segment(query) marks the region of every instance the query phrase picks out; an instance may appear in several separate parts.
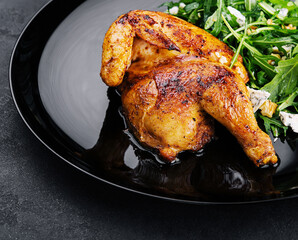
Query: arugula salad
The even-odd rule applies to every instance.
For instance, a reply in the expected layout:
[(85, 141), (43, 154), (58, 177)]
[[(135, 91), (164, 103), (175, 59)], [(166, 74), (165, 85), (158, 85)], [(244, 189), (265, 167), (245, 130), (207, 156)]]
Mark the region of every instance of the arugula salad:
[(294, 2), (287, 0), (181, 0), (178, 2), (165, 2), (161, 6), (167, 6), (167, 13), (183, 19), (207, 31), (227, 44), (234, 52), (234, 56), (231, 63), (231, 68), (237, 60), (238, 55), (241, 54), (243, 58), (244, 64), (249, 74), (250, 80), (247, 85), (251, 96), (255, 96), (260, 106), (256, 110), (255, 115), (258, 121), (263, 123), (265, 129), (268, 135), (271, 131), (274, 137), (285, 137), (288, 133), (293, 131), (298, 133), (298, 47), (297, 41), (298, 39), (298, 0)]

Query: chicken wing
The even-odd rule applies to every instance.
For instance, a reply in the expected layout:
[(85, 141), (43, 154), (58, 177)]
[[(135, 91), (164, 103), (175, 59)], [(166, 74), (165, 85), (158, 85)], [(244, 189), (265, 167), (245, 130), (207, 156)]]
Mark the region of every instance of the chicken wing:
[(174, 160), (179, 152), (185, 150), (197, 151), (212, 139), (214, 133), (213, 122), (211, 116), (221, 123), (235, 136), (247, 155), (257, 166), (276, 163), (277, 159), (269, 136), (260, 130), (255, 119), (245, 84), (248, 80), (247, 72), (242, 64), (242, 58), (239, 57), (233, 68), (228, 68), (234, 53), (228, 46), (203, 30), (177, 18), (164, 13), (136, 10), (121, 16), (110, 27), (104, 39), (101, 72), (102, 79), (109, 86), (119, 86), (122, 93), (122, 102), (125, 116), (130, 127), (140, 142), (157, 149), (164, 158), (170, 161)]
[[(110, 86), (117, 86), (121, 84), (125, 73), (129, 67), (132, 59), (132, 46), (136, 35), (152, 45), (156, 46), (160, 49), (172, 50), (176, 51), (175, 55), (190, 55), (199, 57), (203, 57), (215, 62), (219, 62), (227, 66), (229, 66), (234, 54), (232, 50), (225, 44), (207, 32), (185, 21), (165, 13), (140, 10), (136, 10), (120, 16), (110, 27), (106, 34), (103, 44), (102, 64), (101, 73), (102, 78), (105, 83)], [(238, 73), (245, 83), (249, 80), (248, 75), (242, 63), (242, 58), (239, 54), (237, 61), (234, 65), (233, 70)]]

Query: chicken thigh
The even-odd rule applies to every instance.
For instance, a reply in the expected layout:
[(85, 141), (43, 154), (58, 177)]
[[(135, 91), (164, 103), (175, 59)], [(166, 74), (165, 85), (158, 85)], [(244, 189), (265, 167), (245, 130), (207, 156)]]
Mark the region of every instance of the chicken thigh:
[(197, 151), (212, 139), (214, 132), (213, 121), (212, 117), (222, 124), (235, 136), (247, 155), (257, 166), (277, 163), (277, 158), (269, 136), (260, 130), (255, 119), (252, 107), (245, 84), (248, 80), (248, 75), (243, 65), (241, 56), (239, 56), (233, 68), (228, 68), (234, 53), (228, 46), (205, 31), (189, 23), (164, 13), (136, 10), (121, 16), (111, 25), (104, 39), (101, 72), (102, 79), (109, 86), (118, 86), (121, 92), (124, 115), (132, 131), (140, 142), (150, 147), (157, 149), (165, 160), (173, 161), (179, 152), (186, 150)]

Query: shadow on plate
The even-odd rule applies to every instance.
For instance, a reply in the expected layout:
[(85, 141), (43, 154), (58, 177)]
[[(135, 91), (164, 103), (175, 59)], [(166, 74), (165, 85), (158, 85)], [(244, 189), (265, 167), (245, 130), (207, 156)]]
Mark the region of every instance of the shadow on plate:
[[(171, 164), (165, 164), (159, 161), (157, 155), (149, 149), (145, 149), (141, 147), (128, 131), (119, 110), (121, 105), (121, 99), (114, 89), (109, 88), (108, 92), (108, 96), (110, 100), (103, 126), (100, 132), (98, 141), (93, 148), (86, 151), (83, 155), (83, 159), (95, 168), (102, 175), (116, 183), (128, 183), (128, 187), (147, 189), (149, 193), (160, 194), (166, 196), (172, 196), (176, 198), (213, 202), (214, 201), (244, 201), (262, 199), (270, 199), (279, 195), (279, 191), (275, 190), (273, 183), (273, 178), (276, 168), (271, 167), (263, 169), (255, 167), (246, 156), (232, 135), (221, 126), (217, 126), (216, 130), (218, 137), (202, 151), (198, 153), (186, 152), (180, 153), (178, 162)], [(135, 167), (130, 167), (125, 164), (125, 153), (130, 145), (132, 144), (135, 156), (129, 156), (137, 158), (137, 163)]]

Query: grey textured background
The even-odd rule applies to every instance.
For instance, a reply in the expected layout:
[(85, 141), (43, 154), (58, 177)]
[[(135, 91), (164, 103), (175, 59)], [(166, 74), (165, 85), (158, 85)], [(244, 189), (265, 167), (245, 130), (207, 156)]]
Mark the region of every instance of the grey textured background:
[(43, 146), (26, 127), (19, 116), (11, 98), (8, 81), (8, 70), (10, 56), (15, 42), (22, 29), (33, 15), (48, 0), (0, 0), (0, 239), (265, 239), (298, 239), (298, 199), (291, 199), (268, 203), (246, 205), (212, 206), (205, 206), (187, 205), (164, 201), (141, 196), (98, 182), (70, 167)]

